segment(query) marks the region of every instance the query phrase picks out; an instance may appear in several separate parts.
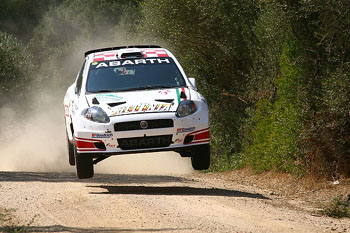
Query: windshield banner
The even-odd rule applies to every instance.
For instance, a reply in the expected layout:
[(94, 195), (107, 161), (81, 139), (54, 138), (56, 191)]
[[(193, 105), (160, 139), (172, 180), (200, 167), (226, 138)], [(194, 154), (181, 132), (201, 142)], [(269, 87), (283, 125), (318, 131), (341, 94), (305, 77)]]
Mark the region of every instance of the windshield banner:
[(143, 64), (141, 65), (164, 64), (170, 64), (171, 62), (172, 61), (168, 58), (149, 58), (147, 59), (143, 59), (123, 60), (118, 60), (106, 62), (105, 61), (101, 62), (92, 62), (90, 68), (95, 69), (111, 67), (125, 66), (130, 65), (138, 65)]

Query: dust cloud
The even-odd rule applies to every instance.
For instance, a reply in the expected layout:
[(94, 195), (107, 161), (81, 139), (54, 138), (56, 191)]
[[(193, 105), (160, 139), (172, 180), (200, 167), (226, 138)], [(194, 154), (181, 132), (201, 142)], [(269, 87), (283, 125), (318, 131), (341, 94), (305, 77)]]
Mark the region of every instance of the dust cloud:
[(0, 147), (0, 170), (7, 171), (26, 171), (53, 172), (72, 171), (67, 165), (63, 156), (65, 153), (65, 141), (64, 126), (62, 110), (55, 106), (50, 105), (55, 102), (52, 96), (46, 95), (40, 95), (40, 101), (37, 99), (34, 100), (35, 111), (30, 112), (22, 111), (20, 107), (6, 106), (0, 108), (0, 117), (2, 126)]
[[(0, 144), (0, 171), (7, 171), (46, 172), (75, 172), (75, 168), (68, 164), (68, 159), (64, 121), (63, 96), (55, 96), (47, 94), (37, 94), (35, 98), (29, 102), (33, 102), (35, 111), (31, 112), (21, 111), (21, 109), (10, 106), (3, 106), (0, 108), (1, 130), (0, 135), (1, 139)], [(159, 152), (157, 153), (113, 156), (101, 162), (95, 166), (95, 173), (124, 174), (187, 174), (193, 172), (189, 158), (181, 158), (176, 152)]]

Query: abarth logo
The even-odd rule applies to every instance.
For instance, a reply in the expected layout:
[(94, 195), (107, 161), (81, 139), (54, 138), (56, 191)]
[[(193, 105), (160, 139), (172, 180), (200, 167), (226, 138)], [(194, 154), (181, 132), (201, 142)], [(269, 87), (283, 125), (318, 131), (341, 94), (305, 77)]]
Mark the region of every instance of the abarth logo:
[(140, 123), (140, 127), (143, 129), (147, 129), (148, 127), (148, 122), (146, 121), (141, 121)]

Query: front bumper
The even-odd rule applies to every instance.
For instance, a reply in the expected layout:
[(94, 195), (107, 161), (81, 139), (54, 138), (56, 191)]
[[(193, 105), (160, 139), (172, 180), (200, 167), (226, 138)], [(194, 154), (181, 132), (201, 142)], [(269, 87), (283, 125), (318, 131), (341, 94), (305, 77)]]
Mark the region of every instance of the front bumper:
[[(77, 148), (77, 152), (99, 155), (113, 155), (131, 153), (135, 153), (159, 151), (183, 151), (193, 146), (209, 143), (209, 126), (207, 114), (198, 112), (186, 117), (181, 118), (177, 118), (174, 112), (165, 112), (161, 113), (145, 113), (111, 117), (111, 123), (105, 124), (92, 122), (84, 118), (79, 120), (78, 126), (74, 128), (74, 135)], [(114, 125), (126, 122), (151, 121), (155, 122), (163, 120), (172, 120), (173, 124), (172, 126), (167, 125), (166, 127), (146, 129), (137, 128), (129, 130), (124, 128), (121, 132)]]

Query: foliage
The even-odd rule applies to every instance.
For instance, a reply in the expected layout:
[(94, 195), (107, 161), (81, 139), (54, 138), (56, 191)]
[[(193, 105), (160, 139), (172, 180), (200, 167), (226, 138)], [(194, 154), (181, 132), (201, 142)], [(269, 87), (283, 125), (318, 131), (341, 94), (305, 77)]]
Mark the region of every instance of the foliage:
[[(207, 99), (210, 107), (210, 111), (213, 155), (227, 157), (224, 161), (228, 161), (230, 156), (236, 156), (241, 149), (241, 136), (239, 131), (244, 114), (244, 110), (248, 103), (244, 100), (245, 90), (247, 83), (249, 70), (252, 64), (252, 54), (251, 45), (255, 39), (251, 29), (257, 16), (256, 9), (252, 1), (239, 0), (235, 1), (203, 0), (199, 1), (185, 0), (175, 1), (165, 0), (159, 1), (152, 0), (143, 2), (142, 7), (143, 17), (141, 30), (147, 35), (154, 35), (156, 41), (166, 41), (166, 45), (175, 53), (189, 75), (197, 78), (200, 91)], [(219, 156), (214, 162), (220, 159)]]
[(330, 217), (337, 218), (342, 218), (346, 217), (350, 218), (350, 197), (346, 198), (341, 195), (341, 196), (336, 197), (331, 200), (328, 205), (327, 205), (319, 212), (322, 214), (326, 215)]
[(348, 78), (349, 74), (350, 43), (347, 39), (350, 35), (350, 17), (348, 10), (350, 6), (350, 2), (339, 0), (329, 0), (323, 1), (318, 0), (314, 1), (286, 1), (288, 17), (291, 23), (291, 27), (295, 36), (300, 42), (304, 50), (304, 58), (308, 63), (306, 66), (307, 78), (305, 81), (305, 86), (307, 90), (307, 100), (309, 103), (310, 109), (304, 123), (304, 139), (305, 167), (311, 173), (323, 176), (333, 176), (339, 173), (346, 176), (350, 176), (350, 167), (344, 164), (349, 164), (350, 160), (349, 154), (350, 150), (349, 139), (349, 107), (347, 100), (349, 97), (349, 82)]
[(300, 64), (300, 48), (296, 41), (289, 40), (284, 47), (280, 60), (281, 74), (275, 81), (275, 85), (277, 89), (276, 98), (271, 102), (265, 98), (258, 101), (256, 111), (252, 116), (250, 124), (254, 124), (246, 134), (246, 142), (243, 152), (246, 158), (246, 162), (258, 171), (276, 169), (300, 174), (300, 168), (297, 163), (301, 156), (300, 145), (300, 135), (302, 128), (303, 107), (302, 102), (304, 95), (302, 85), (303, 71), (302, 64)]
[(5, 102), (11, 100), (11, 101), (15, 100), (18, 101), (24, 98), (25, 94), (26, 93), (21, 91), (27, 86), (28, 82), (28, 77), (31, 71), (30, 68), (29, 61), (31, 57), (27, 52), (25, 48), (15, 37), (11, 35), (6, 33), (0, 32), (0, 104), (2, 101)]
[(29, 41), (31, 39), (33, 30), (39, 21), (42, 16), (42, 14), (48, 10), (50, 6), (54, 6), (63, 0), (0, 0), (0, 31), (6, 32), (14, 35), (21, 40), (25, 42)]

